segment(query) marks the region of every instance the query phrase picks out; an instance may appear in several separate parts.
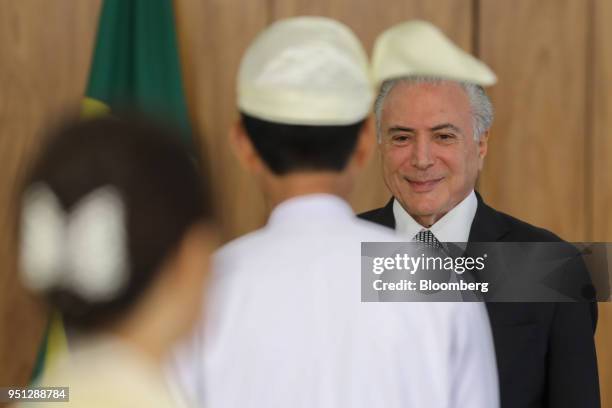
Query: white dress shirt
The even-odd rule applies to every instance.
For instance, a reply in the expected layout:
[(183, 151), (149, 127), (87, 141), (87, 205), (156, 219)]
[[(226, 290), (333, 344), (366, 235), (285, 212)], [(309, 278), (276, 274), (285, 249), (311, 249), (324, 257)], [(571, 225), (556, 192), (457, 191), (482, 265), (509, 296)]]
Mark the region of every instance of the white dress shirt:
[[(477, 207), (477, 199), (473, 190), (468, 196), (430, 227), (429, 229), (440, 242), (467, 242), (469, 237), (470, 229), (476, 213)], [(393, 212), (396, 224), (396, 230), (399, 234), (408, 239), (412, 239), (416, 234), (424, 228), (403, 208), (399, 202), (395, 199), (393, 203)]]
[(348, 204), (335, 196), (318, 194), (289, 199), (276, 207), (265, 227), (227, 244), (216, 254), (214, 279), (208, 300), (205, 322), (178, 354), (173, 373), (189, 396), (202, 408), (296, 408), (449, 407), (498, 408), (497, 374), (491, 334), (485, 309), (480, 303), (361, 303), (361, 241), (397, 241), (396, 235), (390, 230), (356, 218)]

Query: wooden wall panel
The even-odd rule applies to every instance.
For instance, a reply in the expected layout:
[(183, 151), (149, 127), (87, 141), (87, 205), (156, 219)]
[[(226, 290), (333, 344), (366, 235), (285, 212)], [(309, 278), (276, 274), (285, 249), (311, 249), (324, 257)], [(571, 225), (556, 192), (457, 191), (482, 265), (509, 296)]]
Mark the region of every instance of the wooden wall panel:
[(481, 58), (489, 64), (499, 77), (499, 83), (490, 91), (497, 113), (490, 140), (489, 152), (481, 179), (481, 192), (491, 205), (529, 222), (550, 229), (568, 240), (587, 240), (585, 184), (586, 92), (587, 22), (588, 2), (572, 0), (519, 0), (508, 2), (481, 0), (479, 32)]
[(196, 127), (201, 133), (201, 141), (206, 148), (211, 161), (212, 171), (223, 229), (226, 233), (226, 239), (232, 238), (261, 226), (265, 220), (265, 203), (254, 180), (242, 170), (231, 152), (227, 136), (229, 127), (238, 118), (235, 100), (235, 83), (237, 71), (243, 52), (258, 32), (269, 23), (269, 8), (266, 0), (175, 0), (176, 17), (182, 57), (183, 69), (190, 111)]
[[(608, 0), (593, 0), (592, 25), (593, 42), (591, 50), (592, 54), (589, 66), (589, 75), (592, 75), (591, 85), (592, 97), (592, 110), (589, 117), (593, 134), (590, 153), (590, 160), (586, 161), (590, 168), (592, 201), (591, 212), (592, 232), (594, 241), (612, 242), (612, 178), (612, 140), (610, 132), (612, 128), (612, 50), (609, 40), (612, 36), (612, 27), (609, 23), (612, 19), (612, 3)], [(612, 407), (612, 303), (600, 303), (599, 327), (597, 337), (597, 345), (602, 392), (602, 407)], [(608, 251), (608, 257), (612, 263), (612, 251)]]
[[(319, 15), (334, 18), (348, 25), (360, 38), (369, 55), (377, 35), (392, 25), (411, 19), (424, 19), (436, 24), (454, 41), (467, 51), (471, 51), (473, 31), (472, 14), (473, 16), (472, 0), (417, 0), (386, 2), (383, 8), (379, 3), (368, 0), (284, 0), (273, 2), (273, 20), (300, 15)], [(380, 158), (375, 154), (370, 164), (360, 177), (350, 201), (355, 211), (360, 212), (384, 205), (391, 195), (382, 181)]]
[(605, 0), (595, 0), (594, 17), (593, 25), (594, 29), (593, 58), (590, 72), (593, 76), (592, 84), (593, 94), (593, 111), (592, 118), (593, 140), (591, 153), (592, 161), (593, 204), (592, 209), (594, 221), (593, 226), (593, 240), (612, 241), (612, 175), (612, 139), (611, 135), (612, 123), (612, 49), (609, 44), (612, 37), (612, 27), (610, 23), (612, 16), (612, 2)]
[(49, 2), (34, 0), (0, 0), (0, 120), (0, 163), (2, 167), (0, 186), (0, 334), (0, 386), (24, 384), (28, 380), (45, 321), (43, 309), (35, 300), (25, 294), (18, 281), (15, 272), (15, 247), (13, 233), (15, 222), (14, 193), (30, 156), (39, 144), (42, 129), (65, 113), (68, 106), (76, 107), (81, 97), (86, 79), (100, 1), (76, 2), (72, 0), (56, 0)]
[(599, 314), (598, 327), (596, 337), (596, 345), (599, 371), (602, 402), (601, 406), (605, 408), (612, 407), (612, 303), (608, 302), (604, 303), (599, 303)]

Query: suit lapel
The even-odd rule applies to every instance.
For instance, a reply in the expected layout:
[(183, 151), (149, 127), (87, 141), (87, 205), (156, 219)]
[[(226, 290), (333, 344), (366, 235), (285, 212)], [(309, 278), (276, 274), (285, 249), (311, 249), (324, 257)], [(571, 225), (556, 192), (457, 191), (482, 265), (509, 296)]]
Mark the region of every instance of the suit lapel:
[(509, 232), (509, 227), (505, 221), (497, 211), (485, 204), (478, 192), (475, 193), (478, 201), (477, 209), (471, 228), (468, 240), (470, 242), (494, 242), (501, 241), (504, 236)]
[[(476, 192), (477, 201), (478, 201), (476, 213), (471, 227), (467, 245), (464, 256), (469, 256), (473, 257), (480, 256), (476, 251), (476, 243), (485, 243), (502, 241), (509, 231), (509, 227), (506, 222), (497, 211), (485, 204), (480, 194)], [(491, 270), (487, 270), (487, 276), (486, 281), (491, 283), (501, 279), (495, 268)], [(481, 272), (477, 270), (473, 270), (467, 275), (477, 282), (481, 282), (485, 281)], [(491, 320), (495, 320), (491, 313), (491, 304), (487, 302), (486, 306)], [(493, 292), (488, 292), (484, 297), (490, 296)]]
[(394, 230), (396, 225), (395, 218), (393, 212), (393, 206), (394, 198), (392, 197), (386, 205), (380, 209), (374, 214), (373, 213), (370, 220), (381, 225), (388, 227)]

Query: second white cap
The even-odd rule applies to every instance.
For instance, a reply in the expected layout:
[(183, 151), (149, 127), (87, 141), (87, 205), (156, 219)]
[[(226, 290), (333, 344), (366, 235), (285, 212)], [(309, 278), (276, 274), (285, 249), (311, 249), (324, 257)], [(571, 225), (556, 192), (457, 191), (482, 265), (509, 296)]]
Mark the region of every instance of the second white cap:
[(372, 60), (372, 68), (374, 80), (377, 86), (389, 79), (408, 76), (432, 76), (446, 79), (469, 82), (484, 86), (493, 85), (498, 80), (492, 70), (485, 64), (460, 48), (449, 39), (434, 25), (425, 21), (413, 20), (396, 25), (383, 32), (377, 39), (374, 46)]

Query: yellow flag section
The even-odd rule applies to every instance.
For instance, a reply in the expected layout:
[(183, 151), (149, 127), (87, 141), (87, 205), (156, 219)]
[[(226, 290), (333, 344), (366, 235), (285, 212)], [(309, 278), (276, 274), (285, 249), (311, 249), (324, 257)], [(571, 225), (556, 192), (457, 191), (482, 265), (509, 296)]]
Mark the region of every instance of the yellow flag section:
[(68, 343), (65, 328), (61, 316), (58, 312), (52, 312), (48, 325), (45, 336), (39, 350), (34, 370), (32, 375), (31, 384), (37, 384), (44, 385), (44, 373), (48, 368), (52, 366), (57, 362), (61, 355), (68, 352)]
[(102, 101), (97, 100), (93, 98), (85, 97), (82, 104), (81, 111), (81, 115), (84, 119), (88, 119), (105, 115), (110, 113), (111, 111), (110, 107)]

